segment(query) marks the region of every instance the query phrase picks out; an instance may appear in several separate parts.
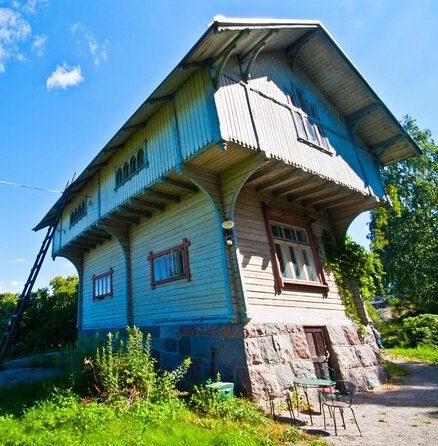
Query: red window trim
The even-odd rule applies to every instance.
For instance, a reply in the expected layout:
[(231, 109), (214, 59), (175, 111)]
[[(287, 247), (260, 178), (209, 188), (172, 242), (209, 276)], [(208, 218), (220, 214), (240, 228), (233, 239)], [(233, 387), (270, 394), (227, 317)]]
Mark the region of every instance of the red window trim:
[[(155, 289), (156, 285), (175, 281), (185, 279), (189, 282), (191, 281), (191, 275), (189, 263), (189, 257), (188, 248), (192, 243), (186, 238), (184, 238), (182, 243), (167, 249), (157, 252), (150, 251), (147, 259), (149, 260), (150, 264), (151, 285), (152, 289)], [(153, 260), (168, 254), (176, 250), (182, 250), (182, 255), (184, 274), (177, 277), (174, 277), (161, 280), (155, 280), (154, 269), (154, 265)]]
[[(266, 230), (270, 246), (275, 286), (275, 290), (277, 294), (281, 293), (283, 289), (292, 289), (298, 291), (302, 290), (307, 291), (312, 290), (321, 291), (326, 298), (328, 287), (323, 270), (314, 234), (312, 230), (311, 223), (316, 220), (310, 218), (291, 215), (281, 210), (272, 208), (262, 202), (262, 207)], [(280, 268), (275, 250), (274, 238), (272, 234), (270, 221), (277, 221), (280, 223), (299, 226), (306, 230), (309, 238), (310, 246), (314, 260), (318, 276), (319, 283), (302, 282), (285, 280), (281, 274)]]
[[(99, 274), (95, 274), (92, 276), (93, 284), (93, 301), (102, 299), (106, 297), (113, 297), (113, 277), (114, 269), (111, 267), (109, 270), (103, 273)], [(108, 293), (97, 296), (96, 293), (96, 280), (99, 279), (103, 278), (109, 276), (110, 276), (111, 280), (110, 287), (110, 292)]]

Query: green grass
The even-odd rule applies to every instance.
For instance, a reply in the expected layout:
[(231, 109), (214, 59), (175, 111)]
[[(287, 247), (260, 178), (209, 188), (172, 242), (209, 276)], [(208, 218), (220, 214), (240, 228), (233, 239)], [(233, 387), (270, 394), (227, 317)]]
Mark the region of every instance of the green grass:
[(175, 445), (206, 446), (269, 446), (289, 444), (310, 445), (325, 445), (324, 441), (307, 436), (291, 425), (277, 423), (265, 417), (237, 421), (229, 418), (221, 418), (198, 414), (190, 409), (180, 400), (172, 400), (162, 403), (155, 404), (140, 402), (128, 409), (125, 403), (117, 405), (102, 404), (89, 400), (82, 400), (72, 392), (64, 389), (71, 385), (71, 378), (67, 375), (61, 375), (46, 383), (35, 383), (0, 389), (0, 446), (25, 445), (52, 445), (73, 446), (77, 445), (102, 446), (142, 445), (159, 446)]
[(385, 349), (385, 353), (386, 353), (395, 357), (398, 357), (406, 359), (411, 359), (418, 360), (422, 362), (434, 364), (438, 364), (438, 348), (421, 346), (414, 348), (408, 348), (396, 347), (388, 349)]
[(384, 365), (386, 369), (389, 374), (390, 378), (405, 376), (409, 375), (409, 371), (404, 367), (398, 364), (388, 360), (384, 360)]

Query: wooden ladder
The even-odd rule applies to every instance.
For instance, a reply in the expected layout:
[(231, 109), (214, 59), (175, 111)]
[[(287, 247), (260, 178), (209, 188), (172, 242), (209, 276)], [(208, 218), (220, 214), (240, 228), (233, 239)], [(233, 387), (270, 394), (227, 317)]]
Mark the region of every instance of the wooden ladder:
[(61, 217), (62, 210), (67, 200), (67, 193), (68, 188), (66, 188), (58, 204), (58, 209), (52, 220), (37, 256), (21, 294), (0, 341), (0, 369), (3, 362), (8, 348), (15, 332), (19, 321), (22, 316), (27, 305), (30, 300), (33, 287), (37, 278), (52, 240), (54, 236), (57, 225)]

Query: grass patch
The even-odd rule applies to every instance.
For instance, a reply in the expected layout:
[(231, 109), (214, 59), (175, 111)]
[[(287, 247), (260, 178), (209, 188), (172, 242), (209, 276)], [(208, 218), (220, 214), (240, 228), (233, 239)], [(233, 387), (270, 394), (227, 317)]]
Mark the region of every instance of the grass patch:
[[(265, 417), (257, 422), (240, 421), (201, 415), (187, 408), (181, 400), (153, 404), (141, 401), (129, 407), (124, 404), (105, 404), (94, 401), (84, 401), (71, 392), (65, 391), (62, 394), (47, 396), (47, 387), (20, 386), (21, 404), (28, 395), (27, 409), (17, 415), (17, 406), (5, 408), (13, 398), (1, 399), (2, 414), (0, 418), (0, 446), (10, 446), (19, 444), (46, 445), (111, 445), (115, 446), (136, 445), (166, 446), (170, 444), (197, 446), (261, 446), (290, 444), (313, 445), (326, 444), (300, 432), (297, 428), (286, 424), (277, 423)], [(35, 403), (35, 390), (42, 399)], [(8, 390), (13, 394), (18, 390), (17, 386)]]
[(384, 360), (384, 365), (386, 369), (389, 374), (390, 378), (405, 376), (409, 375), (410, 374), (408, 370), (404, 367), (398, 364), (388, 360)]
[(408, 348), (396, 347), (388, 349), (385, 349), (385, 353), (387, 353), (395, 357), (400, 357), (400, 358), (417, 360), (422, 362), (434, 364), (438, 364), (438, 348), (424, 346), (420, 346), (415, 348)]
[[(107, 345), (98, 349), (94, 358), (85, 358), (85, 368), (75, 368), (82, 355), (78, 353), (77, 358), (63, 357), (65, 364), (59, 364), (65, 372), (46, 382), (22, 384), (0, 389), (0, 446), (33, 445), (73, 446), (77, 445), (102, 446), (136, 445), (165, 446), (170, 444), (196, 446), (236, 446), (325, 445), (324, 440), (310, 436), (288, 423), (279, 423), (269, 419), (255, 404), (240, 398), (221, 398), (220, 394), (212, 388), (204, 385), (196, 386), (191, 393), (180, 392), (176, 385), (184, 376), (190, 363), (189, 358), (172, 371), (160, 371), (151, 353), (150, 336), (145, 337), (137, 327), (128, 327), (126, 339), (108, 334)], [(56, 355), (47, 355), (41, 359), (45, 366), (50, 361), (61, 359)]]

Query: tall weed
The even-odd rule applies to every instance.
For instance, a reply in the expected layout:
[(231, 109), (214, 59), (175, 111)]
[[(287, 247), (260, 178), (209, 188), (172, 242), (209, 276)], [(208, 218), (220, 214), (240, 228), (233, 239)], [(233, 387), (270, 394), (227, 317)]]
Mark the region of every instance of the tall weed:
[(140, 329), (135, 327), (127, 327), (127, 340), (121, 338), (109, 332), (106, 345), (98, 349), (94, 359), (87, 358), (85, 364), (92, 380), (92, 393), (100, 400), (104, 402), (111, 402), (122, 400), (130, 404), (139, 399), (145, 401), (156, 402), (177, 397), (180, 393), (177, 388), (177, 384), (186, 374), (191, 363), (190, 358), (185, 359), (182, 364), (173, 371), (157, 371), (157, 363), (151, 352), (151, 335), (144, 337)]

